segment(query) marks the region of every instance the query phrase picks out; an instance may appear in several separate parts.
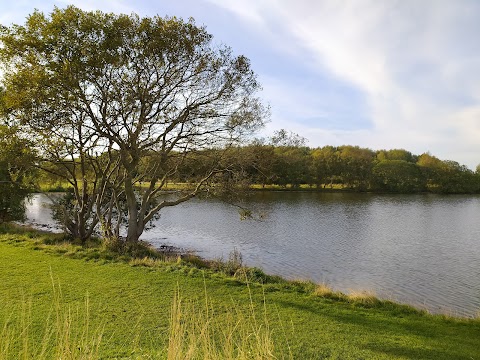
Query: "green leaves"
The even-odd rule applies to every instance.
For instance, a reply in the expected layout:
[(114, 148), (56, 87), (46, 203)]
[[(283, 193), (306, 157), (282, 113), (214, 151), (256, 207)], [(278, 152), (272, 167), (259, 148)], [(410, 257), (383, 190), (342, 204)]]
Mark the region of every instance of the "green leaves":
[[(162, 187), (178, 171), (178, 167), (197, 150), (230, 146), (262, 126), (266, 111), (254, 94), (260, 87), (246, 57), (242, 56), (235, 57), (227, 46), (212, 45), (212, 36), (192, 19), (186, 21), (173, 17), (149, 17), (84, 11), (73, 6), (63, 9), (55, 8), (48, 17), (36, 10), (27, 20), (24, 26), (11, 26), (0, 33), (0, 58), (6, 69), (4, 83), (6, 90), (3, 99), (12, 119), (26, 127), (34, 136), (45, 162), (63, 167), (65, 171), (56, 171), (55, 175), (64, 174), (66, 179), (74, 188), (80, 218), (88, 219), (93, 207), (88, 199), (103, 197), (100, 185), (112, 181), (112, 170), (98, 165), (98, 156), (118, 149), (119, 161), (111, 159), (108, 166), (115, 164), (115, 178), (126, 181), (114, 181), (119, 192), (125, 191), (129, 210), (129, 227), (137, 227), (131, 232), (137, 240), (148, 221), (163, 205), (153, 206)], [(142, 172), (142, 160), (148, 154), (155, 154), (160, 163), (153, 165), (155, 176)], [(204, 169), (195, 192), (201, 191), (206, 180), (220, 171), (217, 163)], [(137, 197), (133, 189), (139, 181), (150, 181), (151, 185), (143, 196)], [(195, 194), (187, 194), (179, 199), (187, 200)], [(93, 192), (88, 196), (81, 195), (88, 190)], [(94, 174), (88, 172), (89, 167), (96, 170)]]
[(4, 125), (0, 125), (0, 222), (15, 220), (23, 220), (25, 212), (24, 199), (31, 190), (33, 186), (33, 179), (35, 155), (32, 149), (31, 142), (20, 136), (18, 128)]

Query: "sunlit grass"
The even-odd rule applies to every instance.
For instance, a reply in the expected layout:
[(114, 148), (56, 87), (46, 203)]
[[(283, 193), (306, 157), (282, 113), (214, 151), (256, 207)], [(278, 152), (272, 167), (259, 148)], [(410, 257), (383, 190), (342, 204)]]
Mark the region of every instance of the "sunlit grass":
[[(274, 191), (295, 190), (315, 191), (348, 190), (350, 189), (343, 184), (320, 184), (319, 186), (306, 184), (301, 184), (297, 186), (290, 184), (281, 185), (277, 184), (251, 184), (249, 189), (256, 190)], [(37, 192), (64, 192), (72, 188), (72, 185), (65, 181), (58, 181), (54, 182), (41, 182), (37, 187)], [(187, 182), (167, 182), (163, 187), (164, 192), (173, 191), (181, 191), (193, 189), (196, 184)], [(141, 182), (136, 185), (140, 188), (146, 188), (151, 184), (148, 182)]]
[[(274, 354), (274, 346), (266, 312), (259, 315), (253, 303), (246, 309), (236, 305), (233, 301), (230, 308), (226, 309), (211, 302), (206, 293), (203, 300), (187, 300), (181, 297), (181, 292), (178, 288), (172, 300), (167, 355), (167, 360), (188, 359), (236, 359), (240, 360), (259, 359), (279, 359)], [(0, 323), (0, 360), (27, 359), (43, 359), (89, 360), (98, 359), (100, 347), (109, 345), (104, 333), (104, 321), (93, 330), (90, 321), (91, 304), (87, 293), (83, 306), (72, 307), (63, 300), (60, 287), (52, 282), (52, 289), (50, 310), (44, 317), (40, 328), (33, 323), (32, 313), (36, 305), (32, 297), (22, 302), (21, 309), (10, 308), (6, 306), (11, 315)], [(139, 312), (138, 319), (132, 327), (137, 329), (130, 344), (132, 357), (152, 359), (165, 352), (161, 347), (161, 341), (158, 342), (158, 352), (145, 351), (138, 345), (141, 334), (139, 328), (143, 315)]]
[(41, 360), (45, 359), (86, 360), (98, 358), (99, 347), (102, 341), (103, 333), (103, 325), (92, 328), (90, 324), (90, 305), (87, 293), (83, 306), (71, 306), (63, 301), (61, 290), (59, 286), (53, 283), (50, 310), (44, 315), (41, 324), (35, 324), (32, 313), (37, 305), (32, 297), (22, 300), (20, 309), (4, 304), (10, 316), (4, 319), (0, 333), (0, 360), (19, 359), (36, 359)]
[(324, 283), (317, 284), (314, 291), (314, 295), (322, 297), (327, 297), (338, 296), (339, 293), (334, 292), (332, 288), (328, 285)]
[[(262, 314), (257, 313), (263, 309), (255, 309), (253, 302), (247, 309), (237, 306), (233, 300), (231, 306), (226, 310), (213, 304), (206, 294), (204, 301), (185, 301), (181, 296), (180, 291), (177, 291), (174, 297), (171, 314), (168, 350), (168, 360), (193, 359), (209, 359), (213, 360), (234, 359), (242, 360), (257, 359), (277, 359), (281, 357), (275, 355), (275, 350), (272, 333), (265, 307)], [(288, 358), (287, 355), (280, 358)]]
[(51, 182), (41, 181), (37, 186), (37, 191), (40, 192), (66, 192), (67, 190), (72, 188), (72, 185), (66, 181), (59, 181)]
[(300, 190), (317, 191), (328, 190), (326, 191), (333, 190), (344, 190), (349, 188), (343, 184), (320, 184), (320, 186), (311, 185), (307, 184), (301, 184), (297, 186), (293, 186), (292, 184), (278, 185), (280, 184), (253, 184), (249, 187), (253, 190), (264, 190), (268, 191), (275, 190), (273, 191), (294, 190)]
[(370, 290), (363, 290), (359, 291), (353, 291), (349, 292), (346, 296), (347, 299), (352, 302), (370, 306), (380, 305), (383, 303), (382, 302), (374, 292)]

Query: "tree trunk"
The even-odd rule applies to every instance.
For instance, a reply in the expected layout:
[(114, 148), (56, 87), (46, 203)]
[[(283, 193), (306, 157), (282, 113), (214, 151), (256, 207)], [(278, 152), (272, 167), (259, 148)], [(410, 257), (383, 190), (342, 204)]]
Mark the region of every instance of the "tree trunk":
[(144, 229), (143, 222), (141, 218), (140, 220), (138, 215), (137, 201), (135, 191), (133, 185), (133, 181), (131, 176), (127, 175), (125, 178), (125, 194), (127, 203), (128, 217), (128, 224), (126, 242), (129, 243), (134, 243), (138, 242), (139, 238), (142, 233)]

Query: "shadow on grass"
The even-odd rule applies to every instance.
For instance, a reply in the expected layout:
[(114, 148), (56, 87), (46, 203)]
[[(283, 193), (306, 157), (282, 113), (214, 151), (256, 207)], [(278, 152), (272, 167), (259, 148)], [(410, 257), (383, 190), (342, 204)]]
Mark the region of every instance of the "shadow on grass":
[(433, 359), (438, 360), (442, 359), (449, 360), (455, 359), (456, 360), (470, 360), (478, 358), (479, 354), (477, 353), (475, 358), (469, 355), (463, 355), (453, 351), (445, 350), (433, 349), (413, 348), (408, 345), (403, 346), (395, 344), (385, 344), (377, 343), (373, 345), (365, 345), (364, 348), (374, 352), (385, 354), (394, 357), (402, 357), (410, 359)]
[[(282, 307), (294, 309), (298, 311), (308, 312), (312, 313), (312, 321), (314, 321), (314, 314), (320, 322), (323, 318), (327, 318), (334, 323), (340, 323), (351, 328), (352, 339), (360, 333), (362, 338), (368, 333), (375, 334), (372, 338), (378, 339), (378, 335), (382, 334), (382, 342), (357, 344), (366, 350), (382, 353), (394, 357), (404, 357), (414, 359), (463, 359), (468, 360), (480, 358), (480, 323), (465, 325), (466, 320), (450, 319), (445, 319), (439, 316), (435, 317), (424, 314), (405, 306), (395, 304), (393, 309), (388, 309), (388, 304), (383, 308), (376, 307), (373, 311), (367, 308), (357, 307), (352, 311), (352, 304), (337, 302), (336, 311), (331, 311), (330, 300), (314, 303), (304, 303), (281, 300), (275, 301)], [(423, 348), (415, 347), (416, 343), (422, 344)], [(425, 342), (431, 347), (425, 348)], [(359, 338), (360, 343), (365, 341)]]

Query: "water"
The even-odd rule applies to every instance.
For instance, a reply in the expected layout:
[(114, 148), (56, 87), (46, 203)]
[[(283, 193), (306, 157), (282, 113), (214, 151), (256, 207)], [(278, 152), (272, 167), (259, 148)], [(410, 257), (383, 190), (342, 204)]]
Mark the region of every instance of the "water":
[[(241, 252), (247, 265), (261, 267), (268, 273), (276, 274), (292, 279), (308, 279), (329, 284), (335, 289), (347, 292), (354, 290), (372, 290), (379, 296), (425, 308), (433, 312), (441, 312), (459, 316), (474, 316), (480, 308), (480, 198), (476, 196), (407, 195), (373, 195), (369, 194), (264, 192), (256, 194), (245, 205), (268, 216), (262, 221), (241, 221), (236, 208), (216, 200), (194, 200), (163, 211), (155, 227), (144, 234), (143, 238), (157, 246), (164, 244), (196, 250), (199, 255), (208, 258), (226, 257), (235, 248)], [(41, 204), (46, 201), (45, 195), (36, 195), (29, 206), (27, 215), (30, 222), (51, 224), (47, 211)]]

